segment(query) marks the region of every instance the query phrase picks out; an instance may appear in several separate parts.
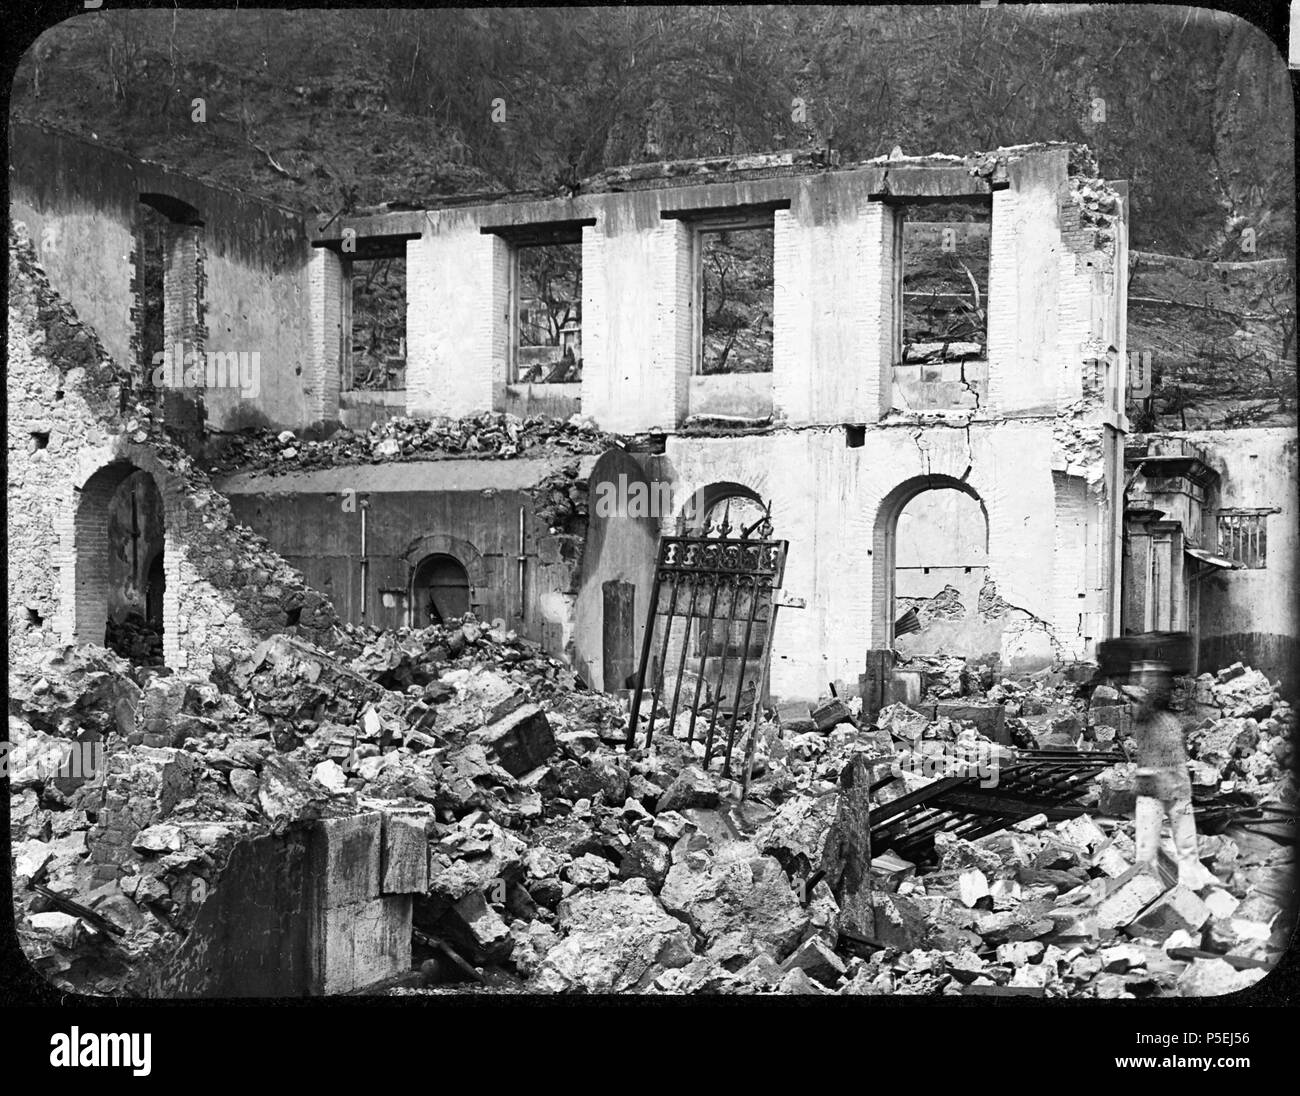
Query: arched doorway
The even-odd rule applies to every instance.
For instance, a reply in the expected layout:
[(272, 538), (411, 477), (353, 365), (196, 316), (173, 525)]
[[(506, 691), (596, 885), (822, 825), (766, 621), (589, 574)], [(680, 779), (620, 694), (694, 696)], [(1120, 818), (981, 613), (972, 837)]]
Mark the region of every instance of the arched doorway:
[(423, 558), (413, 571), (411, 606), (412, 626), (420, 628), (460, 619), (470, 608), (470, 584), (467, 570), (454, 556), (436, 552)]
[[(714, 700), (729, 712), (736, 704), (747, 712), (756, 688), (766, 695), (767, 679), (759, 681), (763, 652), (768, 634), (768, 621), (761, 615), (750, 619), (748, 587), (735, 585), (720, 590), (711, 608), (709, 598), (699, 599), (689, 633), (679, 639), (677, 633), (671, 635), (664, 661), (664, 672), (670, 680), (681, 666), (686, 684), (693, 683), (697, 674), (702, 674), (706, 686), (700, 690), (706, 701)], [(769, 512), (756, 490), (737, 482), (718, 482), (697, 490), (682, 515), (686, 534), (698, 536), (759, 539), (763, 534), (762, 525)], [(761, 602), (757, 614), (764, 614)]]
[[(952, 477), (938, 475), (915, 478), (899, 485), (883, 499), (877, 513), (873, 542), (876, 600), (873, 616), (873, 648), (903, 647), (914, 653), (932, 653), (924, 647), (947, 644), (962, 627), (960, 622), (976, 617), (987, 569), (988, 521), (983, 501), (969, 485)], [(923, 633), (935, 626), (929, 640), (905, 639)]]
[(166, 531), (164, 501), (154, 474), (125, 459), (118, 459), (94, 472), (78, 492), (74, 524), (74, 577), (70, 610), (72, 642), (105, 645), (126, 657), (155, 663), (162, 660), (164, 582), (162, 577)]

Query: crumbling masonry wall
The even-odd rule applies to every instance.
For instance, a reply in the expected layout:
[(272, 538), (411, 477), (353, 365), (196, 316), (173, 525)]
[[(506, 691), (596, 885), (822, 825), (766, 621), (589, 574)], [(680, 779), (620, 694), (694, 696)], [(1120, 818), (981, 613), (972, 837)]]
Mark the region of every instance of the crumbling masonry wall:
[(173, 234), (167, 285), (170, 332), (185, 332), (187, 351), (260, 353), (259, 391), (253, 398), (234, 388), (209, 389), (201, 394), (209, 425), (223, 430), (258, 425), (299, 429), (338, 418), (337, 370), (323, 376), (318, 366), (324, 339), (338, 339), (338, 330), (320, 331), (331, 320), (327, 308), (312, 308), (311, 251), (304, 218), (293, 212), (40, 126), (18, 123), (11, 132), (10, 220), (25, 224), (52, 285), (98, 333), (114, 362), (137, 369), (138, 243), (135, 230), (143, 209), (141, 196), (161, 196), (162, 206), (178, 205), (194, 210), (201, 223)]
[(294, 628), (307, 637), (327, 642), (336, 619), (332, 605), (249, 530), (235, 526), (228, 503), (145, 412), (118, 412), (121, 373), (92, 332), (51, 289), (26, 235), (11, 236), (8, 383), (9, 590), (11, 651), (37, 652), (59, 642), (103, 643), (108, 604), (108, 505), (118, 484), (138, 468), (151, 474), (163, 501), (165, 588), (163, 607), (165, 662), (175, 667), (208, 668), (255, 645), (265, 635)]

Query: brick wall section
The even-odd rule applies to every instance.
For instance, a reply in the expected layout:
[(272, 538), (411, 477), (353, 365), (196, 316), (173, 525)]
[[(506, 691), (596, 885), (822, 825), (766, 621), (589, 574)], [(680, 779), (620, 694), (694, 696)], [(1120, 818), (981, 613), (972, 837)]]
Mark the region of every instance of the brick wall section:
[[(406, 274), (407, 282), (406, 305), (407, 358), (406, 367), (406, 415), (432, 415), (435, 411), (437, 386), (436, 281), (435, 247), (434, 238), (427, 235), (421, 239), (408, 241), (406, 245)], [(437, 225), (437, 212), (431, 211), (427, 215)]]
[(892, 368), (899, 349), (896, 344), (899, 336), (897, 293), (902, 289), (896, 269), (896, 259), (901, 260), (901, 217), (899, 211), (882, 202), (868, 202), (864, 214), (865, 226), (863, 248), (863, 298), (861, 308), (863, 326), (864, 358), (861, 368), (867, 383), (863, 398), (863, 417), (866, 422), (876, 421), (888, 411), (891, 405)]
[(610, 358), (609, 317), (604, 289), (607, 277), (605, 242), (602, 226), (598, 225), (583, 227), (581, 248), (582, 280), (581, 326), (583, 366), (581, 388), (582, 413), (594, 417), (605, 415), (606, 401), (603, 395), (612, 390), (614, 364)]
[(893, 359), (894, 212), (882, 203), (863, 200), (839, 209), (833, 221), (815, 215), (814, 211), (777, 211), (774, 216), (774, 403), (779, 417), (791, 425), (874, 421), (880, 417)]
[(491, 364), (491, 371), (487, 379), (490, 385), (486, 406), (494, 410), (504, 410), (507, 375), (510, 367), (508, 359), (513, 335), (511, 328), (516, 321), (511, 315), (511, 279), (514, 256), (510, 244), (494, 234), (480, 237), (486, 247), (490, 276), (489, 291), (481, 334), (485, 344), (486, 358)]
[(651, 387), (641, 414), (643, 426), (655, 426), (667, 430), (673, 430), (688, 413), (695, 332), (692, 304), (694, 299), (693, 231), (687, 223), (674, 219), (663, 221), (655, 233), (655, 265), (657, 277), (654, 289), (658, 316), (654, 337), (654, 351), (651, 366)]
[[(300, 610), (299, 633), (317, 642), (329, 643), (337, 617), (330, 603), (248, 529), (235, 524), (228, 502), (147, 414), (119, 414), (120, 373), (70, 307), (51, 291), (26, 238), (11, 235), (8, 367), (9, 585), (11, 659), (34, 655), (60, 642), (103, 643), (107, 606), (107, 504), (118, 484), (137, 468), (150, 472), (163, 500), (165, 539), (164, 656), (169, 666), (211, 667), (242, 653), (273, 632), (285, 631), (290, 610)], [(48, 444), (40, 448), (34, 434), (48, 435)]]
[(332, 422), (338, 419), (341, 382), (341, 354), (342, 342), (341, 319), (342, 263), (338, 254), (328, 248), (317, 248), (313, 250), (309, 268), (310, 311), (312, 322), (308, 377), (310, 396), (308, 414), (314, 422)]
[(774, 419), (793, 422), (806, 422), (812, 381), (811, 374), (812, 310), (810, 296), (810, 253), (800, 245), (800, 227), (791, 210), (776, 210), (773, 221), (773, 396)]
[(504, 406), (505, 365), (509, 346), (509, 303), (510, 247), (501, 237), (472, 229), (445, 233), (435, 220), (432, 234), (408, 243), (407, 302), (408, 316), (407, 415), (460, 417)]

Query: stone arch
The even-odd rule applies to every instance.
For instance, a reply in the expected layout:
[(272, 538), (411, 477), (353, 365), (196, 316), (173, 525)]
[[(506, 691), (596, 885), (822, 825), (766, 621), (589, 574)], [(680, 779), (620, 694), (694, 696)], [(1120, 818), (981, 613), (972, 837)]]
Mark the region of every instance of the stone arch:
[(872, 648), (891, 648), (894, 643), (894, 617), (892, 609), (894, 603), (896, 534), (898, 520), (906, 506), (918, 496), (930, 490), (954, 489), (964, 493), (977, 501), (985, 521), (985, 550), (988, 545), (988, 513), (983, 498), (965, 481), (941, 473), (912, 477), (896, 486), (879, 502), (873, 527), (872, 562), (873, 579)]
[(109, 508), (116, 492), (126, 479), (141, 470), (149, 474), (162, 502), (163, 549), (163, 592), (162, 596), (163, 656), (167, 666), (179, 664), (180, 640), (177, 629), (180, 582), (176, 535), (182, 519), (176, 485), (157, 457), (142, 447), (127, 445), (119, 447), (107, 461), (73, 484), (70, 512), (61, 535), (61, 564), (65, 573), (61, 631), (69, 642), (104, 645), (108, 616), (110, 567), (109, 560)]
[[(720, 481), (700, 487), (682, 504), (676, 516), (678, 521), (683, 523), (688, 532), (702, 532), (706, 518), (714, 508), (728, 499), (739, 498), (763, 507), (765, 503), (757, 491), (747, 485), (733, 481)], [(738, 536), (740, 530), (736, 528), (731, 535)]]
[(415, 583), (420, 566), (432, 557), (445, 557), (451, 559), (463, 569), (466, 575), (468, 608), (476, 610), (479, 603), (478, 590), (486, 584), (486, 569), (483, 555), (473, 544), (461, 538), (442, 534), (428, 534), (418, 538), (409, 545), (403, 554), (408, 566), (408, 611), (408, 620), (416, 627), (417, 609), (415, 602)]
[(470, 585), (467, 571), (457, 558), (445, 553), (435, 553), (422, 558), (412, 571), (409, 602), (412, 627), (422, 627), (432, 624), (446, 624), (463, 617), (470, 607)]

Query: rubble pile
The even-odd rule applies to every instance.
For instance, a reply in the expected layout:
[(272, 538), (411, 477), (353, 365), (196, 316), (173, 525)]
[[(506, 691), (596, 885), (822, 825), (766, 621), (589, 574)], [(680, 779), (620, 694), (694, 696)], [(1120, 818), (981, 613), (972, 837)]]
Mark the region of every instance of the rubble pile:
[(1216, 786), (1223, 792), (1244, 792), (1256, 800), (1295, 803), (1295, 789), (1293, 775), (1295, 713), (1292, 705), (1281, 696), (1280, 687), (1258, 671), (1236, 663), (1215, 675), (1203, 674), (1196, 679), (1191, 691), (1190, 714), (1203, 717), (1188, 734), (1189, 755), (1193, 760), (1193, 781), (1198, 787)]
[(300, 439), (290, 430), (248, 429), (230, 437), (222, 453), (211, 461), (210, 471), (214, 474), (260, 471), (289, 472), (389, 461), (449, 459), (453, 458), (506, 459), (525, 455), (539, 457), (604, 453), (615, 437), (599, 430), (592, 421), (576, 414), (566, 421), (539, 415), (522, 418), (510, 413), (486, 412), (462, 418), (394, 418), (359, 433), (343, 427), (325, 440)]
[[(586, 690), (569, 669), (500, 625), (468, 618), (450, 627), (382, 632), (350, 626), (329, 653), (294, 636), (274, 636), (209, 679), (133, 665), (94, 647), (59, 652), (11, 681), (15, 895), (21, 937), (37, 965), (64, 986), (99, 992), (145, 992), (149, 970), (166, 961), (238, 842), (312, 818), (397, 810), (422, 829), (428, 845), (429, 887), (414, 900), (417, 969), (394, 994), (496, 991), (583, 993), (1015, 994), (1110, 997), (1226, 992), (1259, 979), (1286, 943), (1289, 850), (1250, 834), (1201, 836), (1206, 885), (1194, 891), (1134, 862), (1133, 822), (1093, 813), (1053, 823), (1041, 815), (975, 841), (938, 833), (933, 863), (908, 862), (887, 847), (872, 850), (868, 929), (852, 919), (842, 852), (846, 771), (867, 765), (873, 806), (958, 772), (995, 771), (1010, 750), (981, 731), (979, 710), (1077, 704), (1063, 681), (991, 682), (984, 697), (888, 707), (868, 726), (854, 697), (760, 723), (748, 797), (740, 799), (744, 734), (729, 777), (717, 756), (705, 770), (699, 734), (660, 718), (652, 749), (625, 747), (626, 702)], [(103, 774), (92, 780), (52, 777), (48, 757), (89, 738), (103, 743)], [(1259, 698), (1227, 680), (1214, 695), (1232, 711)]]

